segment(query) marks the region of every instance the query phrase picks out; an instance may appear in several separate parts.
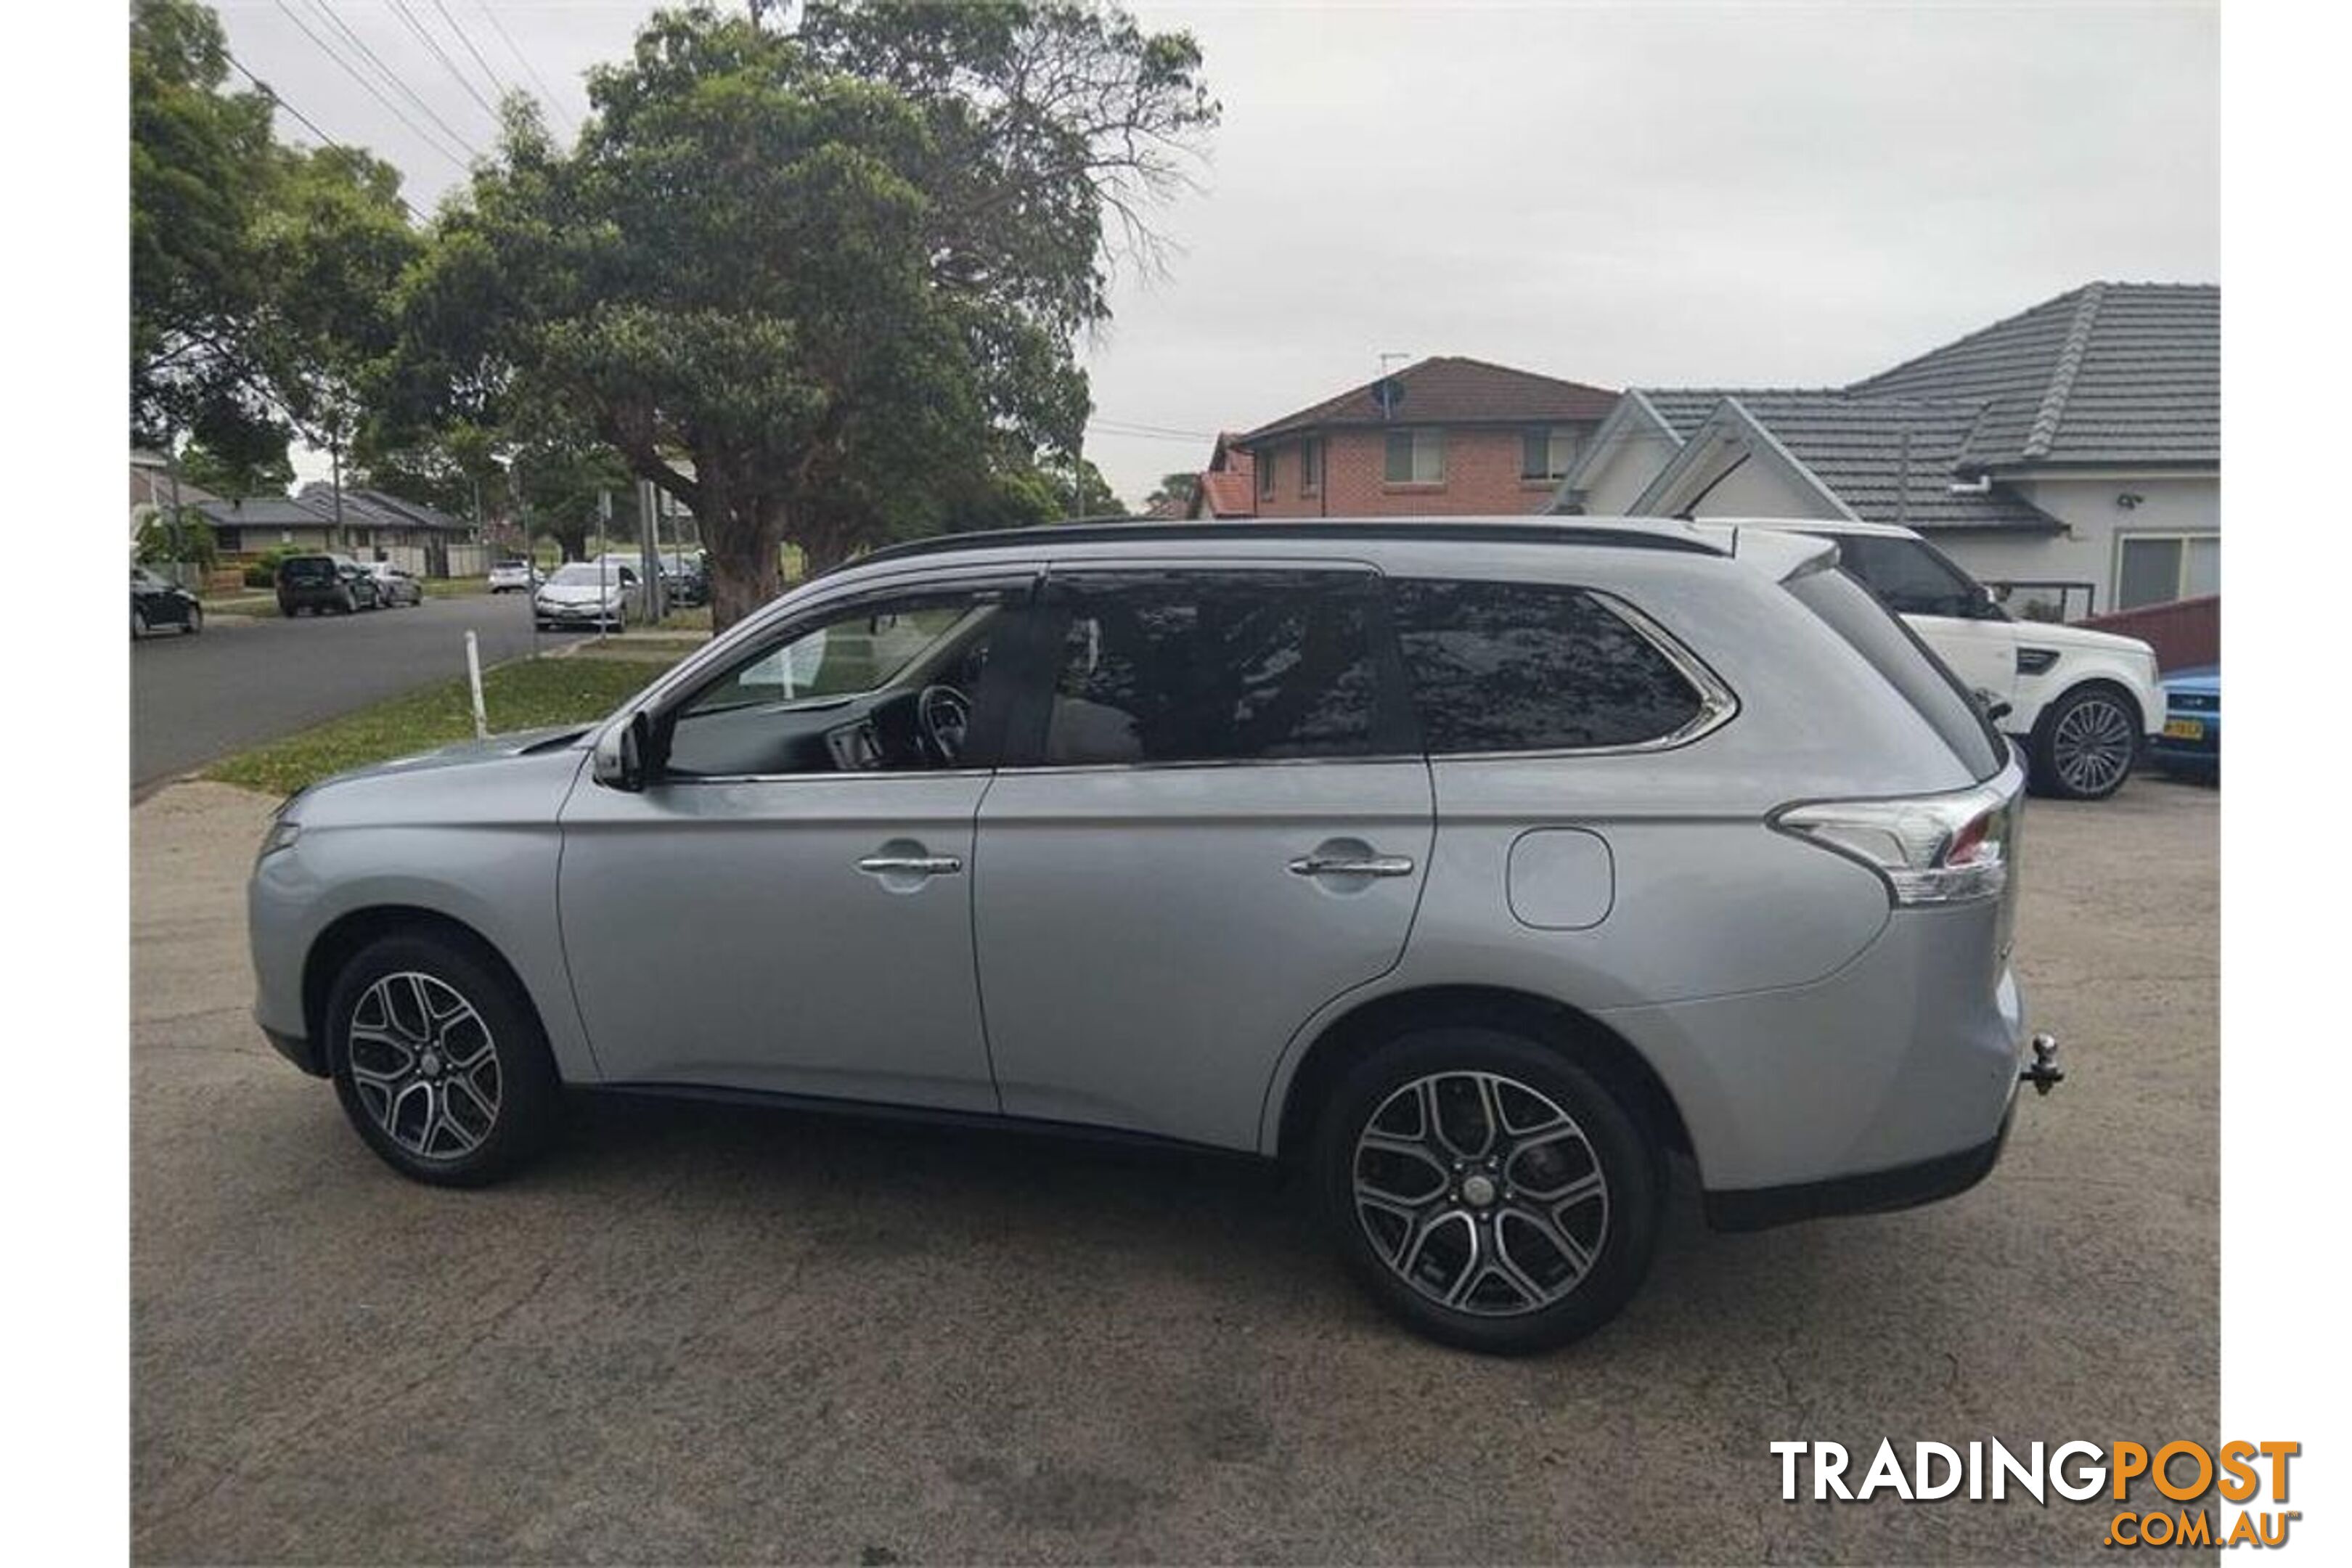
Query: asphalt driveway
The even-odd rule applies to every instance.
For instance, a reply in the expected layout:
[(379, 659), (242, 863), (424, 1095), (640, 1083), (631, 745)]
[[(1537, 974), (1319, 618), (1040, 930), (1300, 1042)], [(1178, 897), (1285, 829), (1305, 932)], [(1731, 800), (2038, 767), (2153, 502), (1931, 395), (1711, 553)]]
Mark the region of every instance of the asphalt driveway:
[(1307, 1223), (1300, 1194), (1253, 1165), (681, 1105), (591, 1104), (558, 1154), (510, 1185), (473, 1194), (428, 1190), (394, 1178), (344, 1129), (330, 1089), (282, 1065), (251, 1027), (238, 890), (270, 802), (213, 784), (173, 786), (133, 808), (132, 1549), (141, 1561), (1032, 1561), (2094, 1560), (2108, 1511), (2098, 1503), (1782, 1504), (1772, 1439), (1915, 1440), (2212, 1437), (2218, 1426), (2217, 795), (2138, 779), (2107, 804), (2032, 809), (2019, 947), (2036, 1022), (2064, 1038), (2074, 1079), (2046, 1101), (2024, 1100), (2005, 1162), (1979, 1189), (1941, 1206), (1732, 1237), (1706, 1233), (1684, 1190), (1654, 1276), (1623, 1320), (1578, 1348), (1536, 1362), (1483, 1361), (1409, 1339), (1355, 1295)]
[[(527, 595), (485, 595), (426, 600), (420, 605), (341, 616), (219, 617), (196, 637), (166, 633), (134, 641), (131, 651), (131, 784), (134, 795), (236, 751), (293, 732), (357, 708), (465, 673), (464, 632), (475, 629), (485, 664), (530, 653), (533, 634)], [(547, 634), (542, 646), (576, 639), (580, 634)]]

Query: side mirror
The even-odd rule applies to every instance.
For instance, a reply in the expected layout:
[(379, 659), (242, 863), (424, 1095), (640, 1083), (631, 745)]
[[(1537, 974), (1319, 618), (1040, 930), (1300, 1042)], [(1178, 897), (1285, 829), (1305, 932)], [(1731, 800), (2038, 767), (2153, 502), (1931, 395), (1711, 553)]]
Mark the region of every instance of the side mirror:
[(608, 729), (598, 740), (592, 763), (593, 779), (601, 785), (633, 793), (641, 792), (649, 781), (647, 763), (652, 748), (652, 726), (649, 715), (642, 710), (633, 712), (624, 723)]

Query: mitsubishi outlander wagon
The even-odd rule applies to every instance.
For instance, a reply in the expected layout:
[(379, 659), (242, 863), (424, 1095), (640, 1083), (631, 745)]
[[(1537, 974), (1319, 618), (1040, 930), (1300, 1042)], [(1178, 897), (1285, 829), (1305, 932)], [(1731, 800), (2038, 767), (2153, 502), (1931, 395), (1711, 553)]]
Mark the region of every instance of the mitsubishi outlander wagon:
[(1670, 1153), (1694, 1162), (1707, 1218), (1727, 1229), (1922, 1202), (1971, 1186), (1998, 1158), (2020, 1079), (2055, 1080), (2043, 1040), (2031, 1066), (2011, 951), (2021, 764), (1966, 689), (1812, 537), (1753, 528), (1727, 542), (1674, 521), (1513, 519), (1068, 526), (934, 540), (883, 551), (783, 595), (594, 725), (492, 739), (349, 773), (299, 794), (269, 827), (248, 890), (259, 1025), (287, 1058), (332, 1084), (357, 1134), (404, 1175), (459, 1187), (497, 1179), (546, 1142), (566, 1087), (651, 1090), (1080, 1129), (1252, 1152), (1302, 1167), (1342, 1260), (1381, 1305), (1428, 1336), (1480, 1351), (1533, 1352), (1588, 1334), (1623, 1308), (1652, 1262)]

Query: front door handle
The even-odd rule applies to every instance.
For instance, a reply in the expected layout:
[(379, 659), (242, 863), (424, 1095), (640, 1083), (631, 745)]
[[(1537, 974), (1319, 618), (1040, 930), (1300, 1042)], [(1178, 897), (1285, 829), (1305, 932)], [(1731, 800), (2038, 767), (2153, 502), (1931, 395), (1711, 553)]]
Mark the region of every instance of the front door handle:
[(1294, 875), (1309, 877), (1328, 876), (1356, 876), (1383, 878), (1409, 876), (1414, 871), (1415, 863), (1410, 857), (1375, 854), (1337, 854), (1318, 852), (1295, 858), (1287, 862), (1287, 869)]
[(860, 859), (856, 866), (861, 872), (879, 876), (908, 876), (927, 878), (931, 876), (959, 874), (962, 869), (962, 860), (954, 855), (877, 853)]

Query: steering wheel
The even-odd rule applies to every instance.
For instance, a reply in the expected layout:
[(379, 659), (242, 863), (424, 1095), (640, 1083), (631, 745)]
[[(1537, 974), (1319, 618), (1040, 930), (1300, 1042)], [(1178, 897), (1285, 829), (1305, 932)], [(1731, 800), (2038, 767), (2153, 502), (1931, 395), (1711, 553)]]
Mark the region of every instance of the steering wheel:
[(942, 766), (953, 766), (959, 762), (966, 743), (971, 721), (971, 703), (958, 689), (943, 683), (924, 687), (916, 699), (915, 712), (923, 741)]

